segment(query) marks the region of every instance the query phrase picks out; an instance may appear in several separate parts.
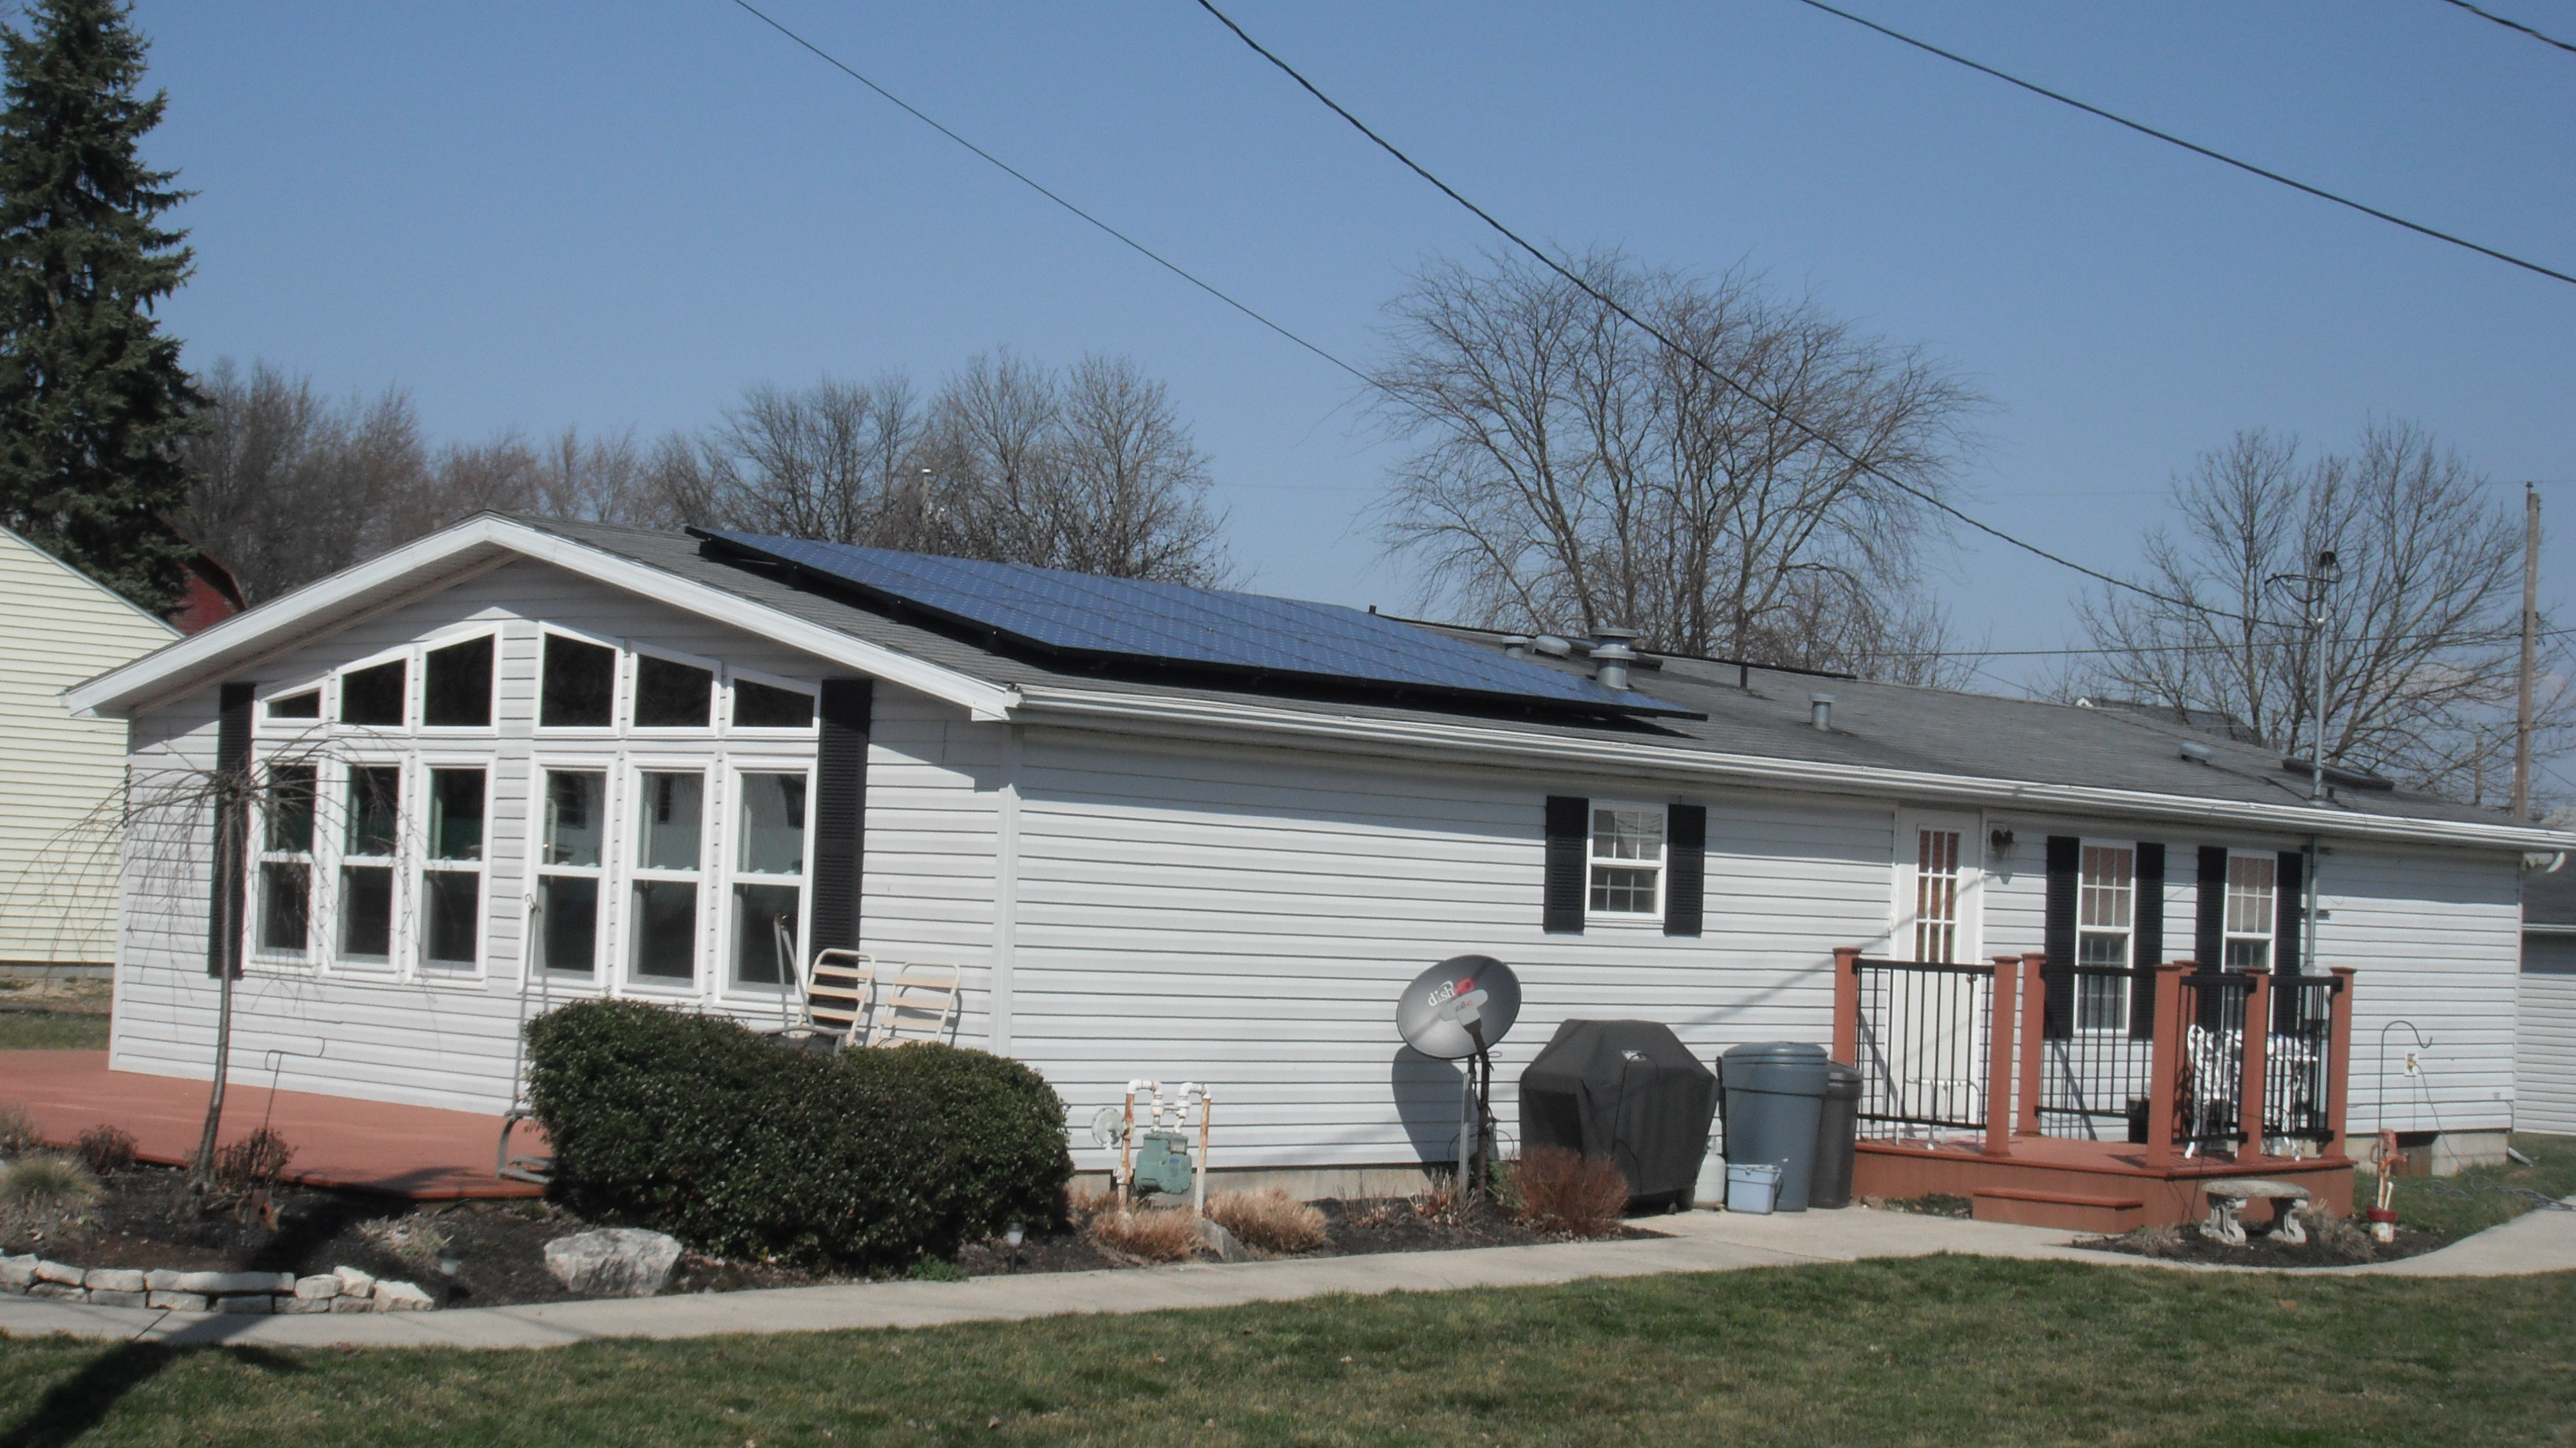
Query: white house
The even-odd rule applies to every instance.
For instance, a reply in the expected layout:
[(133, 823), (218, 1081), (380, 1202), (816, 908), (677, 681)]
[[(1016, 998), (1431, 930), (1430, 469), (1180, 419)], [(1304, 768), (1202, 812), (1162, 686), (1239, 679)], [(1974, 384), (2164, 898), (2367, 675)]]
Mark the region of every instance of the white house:
[[(2059, 970), (2197, 958), (2264, 973), (2353, 969), (2351, 1129), (2441, 1133), (2450, 1158), (2496, 1155), (2510, 1120), (2522, 857), (2576, 840), (2345, 774), (2322, 800), (2278, 756), (2131, 714), (1648, 656), (1615, 677), (1621, 649), (1422, 627), (1344, 609), (728, 535), (693, 536), (484, 516), (303, 589), (70, 691), (76, 710), (128, 721), (134, 790), (182, 803), (128, 852), (113, 1052), (117, 1069), (203, 1077), (212, 1051), (209, 915), (231, 920), (246, 962), (234, 1050), (298, 1089), (498, 1112), (515, 1096), (519, 1023), (553, 1003), (608, 993), (773, 1022), (784, 1008), (776, 938), (964, 967), (959, 1041), (1027, 1060), (1084, 1121), (1135, 1076), (1213, 1084), (1218, 1167), (1355, 1171), (1444, 1159), (1453, 1149), (1457, 1070), (1402, 1050), (1392, 1016), (1397, 989), (1430, 962), (1476, 951), (1514, 966), (1528, 1004), (1497, 1058), (1498, 1114), (1512, 1120), (1511, 1080), (1565, 1017), (1663, 1020), (1703, 1054), (1740, 1041), (1828, 1039), (1834, 948), (1955, 962), (2046, 948)], [(267, 785), (243, 860), (220, 868), (210, 809), (189, 788), (229, 755)], [(2125, 1029), (2125, 994), (2065, 1001), (2070, 1029)], [(2382, 1026), (2403, 1018), (2434, 1042), (2379, 1069)]]
[(0, 529), (0, 787), (10, 804), (0, 812), (0, 965), (103, 970), (114, 957), (119, 845), (126, 745), (124, 728), (114, 720), (76, 719), (63, 708), (61, 692), (101, 672), (151, 653), (179, 637), (181, 632), (8, 530)]
[(2530, 875), (2524, 901), (2521, 971), (2516, 1012), (2515, 1074), (2517, 1126), (2528, 1131), (2576, 1135), (2576, 871), (2555, 860), (2551, 869)]

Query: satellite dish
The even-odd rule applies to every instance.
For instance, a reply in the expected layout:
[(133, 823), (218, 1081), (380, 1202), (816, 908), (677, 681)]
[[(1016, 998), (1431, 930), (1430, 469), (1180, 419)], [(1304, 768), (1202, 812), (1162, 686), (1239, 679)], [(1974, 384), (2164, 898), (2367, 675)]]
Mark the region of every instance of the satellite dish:
[(1440, 1060), (1467, 1059), (1498, 1043), (1515, 1022), (1521, 1005), (1521, 987), (1510, 967), (1484, 955), (1461, 955), (1444, 961), (1417, 976), (1403, 991), (1397, 1009), (1398, 1030), (1408, 1045), (1423, 1055)]
[(1096, 1111), (1090, 1123), (1090, 1134), (1097, 1145), (1105, 1148), (1119, 1144), (1126, 1134), (1126, 1125), (1122, 1109), (1111, 1106), (1103, 1106)]

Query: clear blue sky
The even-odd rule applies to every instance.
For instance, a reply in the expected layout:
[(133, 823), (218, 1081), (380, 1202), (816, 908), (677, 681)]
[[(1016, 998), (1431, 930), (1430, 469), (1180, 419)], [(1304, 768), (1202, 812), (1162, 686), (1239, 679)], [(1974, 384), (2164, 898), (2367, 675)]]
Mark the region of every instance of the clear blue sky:
[[(1090, 230), (720, 0), (406, 6), (143, 0), (136, 12), (172, 106), (149, 151), (182, 170), (200, 273), (165, 312), (194, 365), (264, 357), (339, 391), (409, 387), (433, 438), (480, 438), (507, 426), (657, 432), (706, 423), (747, 384), (908, 369), (925, 384), (973, 351), (1007, 345), (1046, 361), (1123, 351), (1166, 380), (1215, 465), (1234, 550), (1259, 590), (1394, 608), (1411, 600), (1363, 517), (1392, 453), (1368, 428), (1352, 380)], [(1964, 71), (1787, 0), (1644, 6), (1235, 4), (1235, 17), (1414, 155), (1533, 237), (1715, 272), (1739, 262), (1961, 366), (2001, 405), (1970, 483), (1988, 520), (2101, 567), (2126, 567), (2190, 456), (2253, 424), (2339, 445), (2373, 413), (2423, 422), (2505, 487), (2540, 478), (2556, 526), (2545, 577), (2576, 578), (2576, 291), (2244, 176)], [(1186, 0), (1118, 5), (769, 3), (764, 7), (899, 95), (1331, 351), (1363, 365), (1378, 349), (1382, 306), (1421, 258), (1489, 244), (1479, 226), (1294, 90)], [(1850, 3), (1850, 8), (2152, 124), (2562, 270), (2576, 269), (2576, 58), (2432, 0), (2234, 4)], [(2007, 649), (2074, 643), (2064, 606), (2078, 579), (1966, 538), (1940, 553), (1940, 585), (1971, 632)], [(2576, 39), (2576, 0), (2493, 0), (2489, 7)]]

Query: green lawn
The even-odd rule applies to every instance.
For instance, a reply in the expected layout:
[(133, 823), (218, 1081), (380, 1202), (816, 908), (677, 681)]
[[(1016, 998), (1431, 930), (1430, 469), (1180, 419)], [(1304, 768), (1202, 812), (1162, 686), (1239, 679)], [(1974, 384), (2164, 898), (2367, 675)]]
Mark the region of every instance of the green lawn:
[(47, 1011), (0, 1011), (0, 1050), (40, 1049), (101, 1050), (107, 1049), (110, 1023), (109, 1016)]
[(607, 1343), (535, 1352), (168, 1350), (54, 1341), (0, 1343), (0, 1446), (59, 1443), (456, 1444), (1174, 1443), (2393, 1444), (2576, 1443), (2576, 1273), (2505, 1281), (2196, 1274), (2149, 1268), (1935, 1258), (1498, 1290), (1356, 1298), (1141, 1316), (658, 1344)]
[[(2510, 1138), (2514, 1147), (2533, 1160), (2534, 1165), (2478, 1169), (2450, 1178), (2397, 1177), (2392, 1204), (2402, 1223), (2453, 1238), (2465, 1236), (2518, 1216), (2538, 1204), (2516, 1188), (2536, 1191), (2554, 1200), (2576, 1194), (2576, 1137), (2520, 1133)], [(2354, 1205), (2357, 1213), (2376, 1201), (2377, 1177), (2364, 1168), (2355, 1173)], [(2355, 1156), (2363, 1157), (2368, 1142), (2356, 1139)]]

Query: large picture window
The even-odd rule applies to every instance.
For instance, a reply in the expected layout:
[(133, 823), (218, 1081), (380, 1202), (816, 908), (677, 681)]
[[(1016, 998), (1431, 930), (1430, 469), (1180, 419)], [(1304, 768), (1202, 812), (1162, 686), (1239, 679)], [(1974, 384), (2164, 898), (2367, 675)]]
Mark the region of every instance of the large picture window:
[(802, 901), (807, 825), (807, 776), (800, 772), (745, 772), (739, 775), (733, 903), (735, 916), (733, 970), (739, 983), (771, 985), (792, 981)]
[(2277, 865), (2275, 859), (2266, 855), (2229, 855), (2224, 923), (2223, 961), (2225, 970), (2244, 972), (2265, 972), (2270, 969), (2276, 919), (2275, 881)]
[(391, 957), (395, 913), (394, 894), (402, 798), (402, 768), (391, 765), (356, 765), (349, 768), (338, 898), (340, 956), (383, 962)]
[[(2078, 899), (2077, 966), (2121, 971), (2130, 966), (2135, 899), (2135, 852), (2134, 847), (2086, 844), (2082, 849)], [(2080, 1030), (2125, 1031), (2131, 984), (2126, 976), (2080, 974), (2076, 977), (2075, 1024)]]
[(686, 981), (694, 978), (698, 951), (698, 917), (703, 861), (705, 776), (697, 772), (646, 770), (639, 775), (628, 931), (628, 956), (634, 976), (650, 980)]
[(1664, 859), (1666, 813), (1661, 807), (1597, 806), (1592, 810), (1592, 825), (1589, 910), (1596, 913), (1654, 916), (1660, 912), (1660, 880)]
[(537, 863), (538, 948), (543, 969), (589, 975), (597, 969), (607, 801), (604, 771), (547, 769), (545, 779)]
[(428, 770), (428, 817), (421, 879), (422, 955), (425, 964), (441, 967), (470, 967), (478, 961), (484, 854), (487, 778), (484, 769), (440, 767)]
[(312, 879), (317, 770), (312, 764), (283, 764), (270, 767), (261, 804), (257, 948), (262, 952), (303, 957), (309, 949), (312, 908)]

